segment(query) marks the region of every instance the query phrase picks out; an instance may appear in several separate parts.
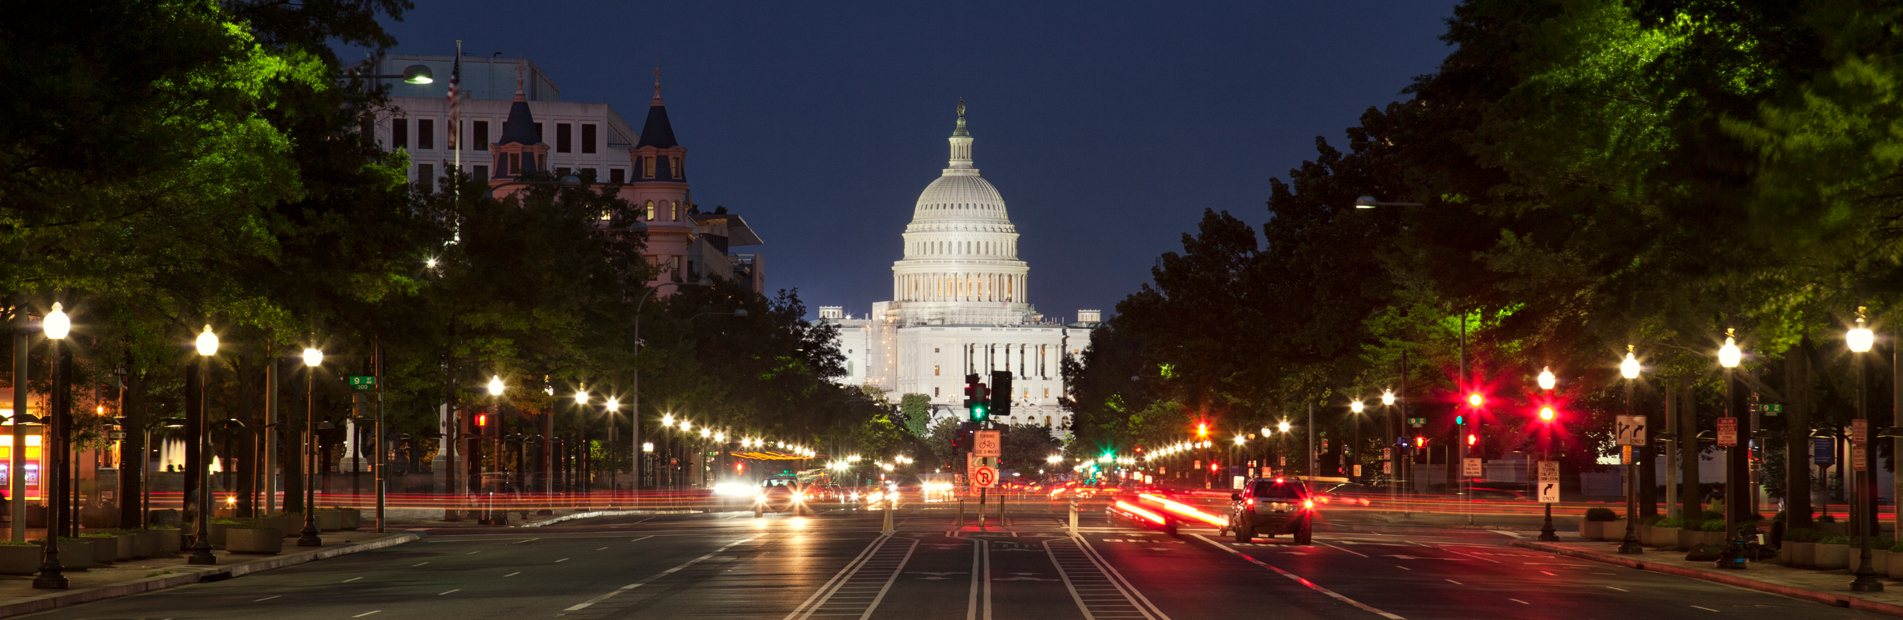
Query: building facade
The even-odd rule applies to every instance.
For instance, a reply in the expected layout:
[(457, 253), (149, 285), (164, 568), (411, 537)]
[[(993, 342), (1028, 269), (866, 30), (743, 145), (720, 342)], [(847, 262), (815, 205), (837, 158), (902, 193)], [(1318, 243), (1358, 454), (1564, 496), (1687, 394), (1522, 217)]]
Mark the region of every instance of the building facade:
[(880, 388), (895, 402), (908, 393), (929, 396), (938, 417), (961, 416), (966, 375), (978, 373), (987, 384), (993, 371), (1012, 372), (1013, 424), (1047, 425), (1060, 429), (1068, 425), (1058, 401), (1067, 394), (1060, 366), (1066, 356), (1081, 355), (1101, 317), (1097, 310), (1080, 310), (1076, 321), (1066, 322), (1042, 315), (1028, 302), (1029, 265), (1017, 257), (1019, 238), (1000, 193), (974, 168), (971, 137), (962, 100), (950, 145), (950, 164), (921, 194), (914, 208), (914, 218), (903, 233), (903, 257), (894, 263), (893, 301), (875, 303), (864, 318), (853, 318), (836, 306), (821, 307), (818, 320), (840, 325), (839, 349), (847, 358), (848, 375), (841, 382)]

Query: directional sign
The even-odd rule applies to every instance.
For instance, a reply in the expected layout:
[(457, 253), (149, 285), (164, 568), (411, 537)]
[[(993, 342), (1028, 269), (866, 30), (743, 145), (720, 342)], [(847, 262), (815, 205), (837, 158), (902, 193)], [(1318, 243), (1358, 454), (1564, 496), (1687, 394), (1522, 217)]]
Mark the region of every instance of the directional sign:
[(1738, 432), (1737, 419), (1733, 417), (1722, 417), (1717, 420), (1717, 446), (1722, 447), (1733, 447), (1738, 445)]
[(1765, 403), (1763, 404), (1753, 405), (1753, 410), (1761, 412), (1768, 416), (1775, 416), (1783, 412), (1783, 405), (1776, 403)]
[(1001, 432), (994, 430), (988, 431), (976, 431), (973, 452), (979, 456), (992, 457), (1001, 457)]
[(1618, 415), (1616, 421), (1615, 431), (1616, 435), (1616, 445), (1625, 446), (1645, 446), (1646, 430), (1646, 416), (1640, 416)]
[(1539, 503), (1557, 503), (1560, 501), (1559, 484), (1557, 481), (1547, 482), (1539, 482)]
[(1484, 472), (1481, 458), (1475, 457), (1463, 458), (1462, 476), (1466, 478), (1478, 478), (1484, 476)]
[(1384, 461), (1382, 464), (1382, 474), (1392, 475), (1394, 473), (1392, 469), (1393, 461)]
[(1851, 442), (1856, 445), (1868, 445), (1868, 421), (1861, 419), (1853, 419), (1850, 426), (1851, 432)]
[(376, 384), (376, 376), (348, 376), (348, 383), (353, 389), (360, 390), (371, 390), (375, 388)]
[(122, 430), (112, 430), (108, 432), (108, 439), (112, 441), (120, 441), (124, 440), (126, 436), (126, 432)]
[(973, 486), (987, 488), (996, 486), (998, 479), (998, 473), (996, 468), (992, 467), (979, 467), (973, 470), (972, 479)]

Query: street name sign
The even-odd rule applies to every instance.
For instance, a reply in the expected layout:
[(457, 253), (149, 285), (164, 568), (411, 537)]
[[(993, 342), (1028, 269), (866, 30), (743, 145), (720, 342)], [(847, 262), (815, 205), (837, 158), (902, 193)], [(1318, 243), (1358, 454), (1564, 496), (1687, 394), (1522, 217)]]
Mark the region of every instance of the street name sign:
[(1738, 445), (1738, 432), (1737, 419), (1733, 417), (1722, 417), (1717, 420), (1717, 447), (1733, 447)]
[(348, 376), (348, 383), (353, 389), (360, 390), (371, 390), (375, 388), (376, 384), (376, 376)]

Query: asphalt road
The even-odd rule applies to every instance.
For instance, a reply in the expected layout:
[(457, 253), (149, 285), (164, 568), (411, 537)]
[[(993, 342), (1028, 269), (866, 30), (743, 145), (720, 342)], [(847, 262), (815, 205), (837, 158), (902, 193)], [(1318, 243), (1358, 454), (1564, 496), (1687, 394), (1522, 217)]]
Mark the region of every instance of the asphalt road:
[(756, 520), (748, 513), (597, 518), (538, 528), (436, 530), (424, 541), (232, 579), (92, 603), (30, 616), (37, 618), (265, 618), (269, 620), (375, 618), (684, 618), (944, 620), (1185, 620), (1199, 618), (1615, 619), (1704, 617), (1779, 620), (1878, 616), (1683, 578), (1617, 568), (1507, 546), (1511, 533), (1337, 524), (1318, 529), (1313, 546), (1296, 547), (1285, 537), (1239, 545), (1216, 537), (1212, 528), (1167, 534), (1087, 513), (1081, 537), (1065, 536), (1056, 507), (1037, 505), (979, 530), (972, 519), (960, 530), (950, 512), (901, 510), (896, 536), (880, 535), (880, 514), (848, 511), (801, 518), (778, 515)]

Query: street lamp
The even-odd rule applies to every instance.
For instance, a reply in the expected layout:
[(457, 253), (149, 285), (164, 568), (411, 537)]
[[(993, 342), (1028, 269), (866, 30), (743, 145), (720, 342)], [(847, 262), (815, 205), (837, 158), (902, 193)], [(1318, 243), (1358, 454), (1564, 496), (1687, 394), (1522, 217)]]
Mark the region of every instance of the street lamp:
[[(612, 457), (614, 448), (615, 414), (621, 407), (619, 399), (615, 397), (609, 397), (605, 403), (605, 409), (609, 413), (603, 417), (607, 430), (604, 436), (608, 439), (604, 442), (605, 461), (610, 465), (610, 481), (609, 508), (613, 507), (614, 492), (617, 486), (617, 472), (612, 465)], [(633, 458), (639, 458), (638, 454)]]
[(1846, 344), (1852, 352), (1856, 372), (1858, 395), (1858, 421), (1865, 430), (1852, 439), (1861, 439), (1857, 447), (1862, 448), (1863, 456), (1854, 463), (1857, 476), (1857, 497), (1858, 501), (1856, 522), (1860, 541), (1860, 560), (1850, 589), (1857, 592), (1882, 592), (1885, 586), (1875, 575), (1872, 561), (1871, 540), (1875, 534), (1873, 506), (1876, 498), (1874, 473), (1875, 455), (1868, 447), (1869, 423), (1864, 354), (1871, 350), (1874, 343), (1874, 334), (1866, 325), (1865, 308), (1860, 306), (1857, 312), (1856, 326), (1846, 333)]
[[(1735, 446), (1727, 446), (1726, 451), (1725, 521), (1726, 525), (1726, 540), (1723, 552), (1716, 564), (1717, 568), (1732, 569), (1746, 569), (1746, 559), (1742, 551), (1744, 542), (1735, 530), (1739, 503), (1733, 471)], [(1735, 328), (1727, 328), (1727, 335), (1725, 343), (1718, 352), (1719, 363), (1724, 369), (1725, 399), (1725, 416), (1735, 421), (1733, 386), (1733, 372), (1741, 361), (1742, 353), (1735, 341)]]
[[(1616, 552), (1622, 554), (1642, 554), (1644, 550), (1636, 536), (1637, 484), (1636, 462), (1639, 457), (1638, 450), (1639, 446), (1627, 445), (1624, 450), (1626, 469), (1626, 493), (1627, 497), (1626, 532)], [(1628, 352), (1620, 366), (1621, 375), (1625, 380), (1625, 408), (1627, 418), (1633, 417), (1633, 381), (1639, 376), (1641, 368), (1634, 355), (1634, 346), (1629, 344)]]
[(1552, 390), (1556, 385), (1556, 376), (1550, 371), (1550, 367), (1545, 367), (1537, 377), (1538, 384), (1542, 390)]
[(195, 439), (200, 457), (196, 470), (190, 474), (198, 480), (197, 514), (194, 541), (188, 563), (195, 565), (211, 565), (217, 563), (209, 539), (208, 523), (210, 518), (209, 485), (209, 462), (211, 458), (207, 441), (209, 409), (209, 370), (210, 358), (218, 352), (219, 340), (208, 323), (194, 343), (201, 358), (200, 396), (201, 400)]
[[(60, 303), (56, 302), (42, 321), (42, 329), (48, 339), (51, 368), (49, 385), (53, 388), (46, 410), (42, 415), (46, 472), (53, 475), (43, 475), (43, 494), (48, 498), (46, 512), (47, 531), (43, 538), (42, 564), (33, 584), (34, 589), (65, 589), (70, 585), (58, 556), (58, 524), (63, 522), (60, 514), (63, 492), (59, 484), (61, 476), (56, 474), (60, 470), (57, 459), (64, 455), (58, 432), (60, 415), (65, 405), (65, 379), (60, 371), (60, 342), (70, 334), (71, 321)], [(15, 412), (15, 424), (22, 422), (25, 410)], [(27, 387), (16, 382), (16, 394), (23, 393)], [(16, 454), (24, 453), (24, 446), (15, 445)], [(14, 498), (16, 502), (24, 501), (24, 497)]]
[[(492, 413), (495, 419), (497, 430), (495, 431), (494, 450), (491, 457), (494, 463), (490, 472), (491, 483), (489, 508), (485, 512), (486, 518), (478, 521), (484, 525), (506, 525), (506, 510), (501, 516), (493, 513), (493, 496), (500, 486), (500, 478), (503, 463), (502, 456), (502, 440), (506, 428), (500, 407), (500, 398), (507, 387), (498, 375), (493, 375), (486, 387), (492, 398)], [(489, 432), (484, 428), (483, 433)]]
[(307, 427), (304, 439), (305, 465), (305, 499), (303, 509), (305, 521), (296, 546), (322, 546), (319, 531), (314, 522), (315, 505), (314, 498), (315, 465), (316, 461), (314, 406), (314, 373), (323, 360), (323, 351), (313, 347), (307, 347), (302, 353), (302, 359), (307, 367)]
[(1377, 201), (1374, 197), (1365, 195), (1357, 198), (1354, 204), (1355, 209), (1371, 209), (1381, 206), (1426, 206), (1422, 203), (1402, 202), (1387, 202)]

